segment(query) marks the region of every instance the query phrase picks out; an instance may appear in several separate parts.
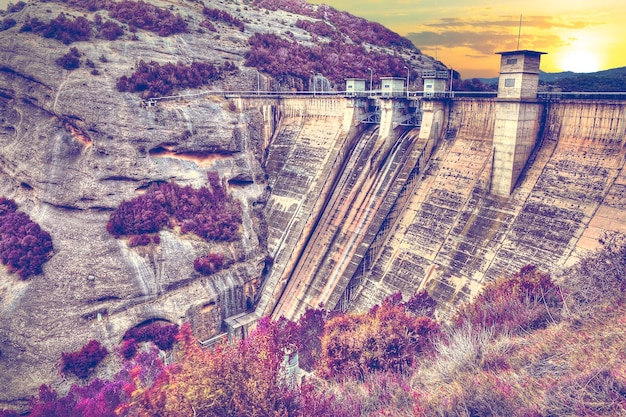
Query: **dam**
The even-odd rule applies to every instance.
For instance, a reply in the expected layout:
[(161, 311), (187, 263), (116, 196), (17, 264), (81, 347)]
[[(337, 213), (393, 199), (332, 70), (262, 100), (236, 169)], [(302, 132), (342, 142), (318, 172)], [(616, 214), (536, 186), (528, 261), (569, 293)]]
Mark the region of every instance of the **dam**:
[[(267, 314), (295, 319), (309, 307), (361, 311), (398, 291), (407, 296), (424, 288), (439, 302), (442, 314), (476, 294), (486, 282), (511, 274), (530, 263), (550, 272), (565, 267), (626, 229), (624, 158), (625, 154), (626, 104), (622, 95), (578, 96), (537, 94), (537, 79), (526, 80), (538, 74), (538, 52), (518, 51), (502, 55), (501, 83), (519, 76), (517, 92), (484, 97), (443, 94), (420, 97), (421, 113), (419, 127), (401, 124), (408, 116), (411, 97), (381, 98), (379, 125), (367, 124), (372, 115), (357, 97), (284, 98), (258, 107), (273, 127), (267, 138), (265, 165), (271, 189), (266, 211), (268, 226), (268, 248), (274, 263), (258, 296), (256, 312), (229, 319), (232, 327), (244, 326)], [(259, 99), (241, 98), (237, 105), (246, 109), (259, 105)], [(524, 60), (521, 69), (514, 64), (517, 58)]]
[(401, 292), (406, 298), (418, 290), (426, 290), (439, 302), (439, 313), (445, 317), (454, 306), (475, 296), (486, 283), (514, 273), (529, 263), (547, 271), (559, 271), (626, 230), (624, 159), (626, 126), (626, 96), (622, 94), (550, 94), (537, 92), (541, 51), (502, 52), (498, 94), (474, 94), (448, 91), (446, 72), (424, 73), (424, 92), (402, 91), (396, 78), (383, 81), (380, 91), (365, 91), (363, 80), (349, 80), (345, 93), (237, 92), (224, 93), (236, 113), (257, 113), (262, 120), (261, 163), (266, 174), (268, 198), (263, 210), (267, 224), (268, 265), (247, 311), (222, 317), (228, 334), (240, 338), (263, 315), (296, 319), (310, 307), (362, 312), (391, 294)]

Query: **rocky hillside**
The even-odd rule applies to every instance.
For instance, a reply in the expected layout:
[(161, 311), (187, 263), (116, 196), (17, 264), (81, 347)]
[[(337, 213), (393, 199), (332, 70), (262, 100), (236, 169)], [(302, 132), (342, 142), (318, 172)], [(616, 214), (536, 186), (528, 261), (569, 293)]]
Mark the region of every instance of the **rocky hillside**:
[[(70, 376), (59, 377), (60, 353), (78, 350), (93, 338), (109, 349), (118, 344), (129, 329), (155, 319), (172, 322), (191, 321), (198, 338), (207, 339), (221, 332), (221, 320), (252, 308), (266, 265), (266, 237), (263, 207), (267, 198), (266, 179), (262, 163), (268, 131), (262, 129), (263, 115), (257, 110), (240, 111), (234, 103), (214, 95), (168, 102), (155, 109), (145, 105), (145, 98), (217, 90), (308, 90), (313, 75), (318, 88), (342, 88), (343, 78), (350, 76), (387, 76), (404, 76), (408, 65), (414, 72), (443, 66), (421, 53), (406, 40), (380, 26), (330, 8), (294, 1), (150, 1), (70, 0), (18, 2), (0, 15), (0, 197), (5, 198), (0, 245), (0, 318), (0, 405), (20, 406), (45, 382), (61, 387), (76, 381)], [(222, 216), (225, 209), (236, 226), (227, 233), (209, 234), (197, 216)], [(227, 203), (217, 215), (185, 210), (187, 206), (197, 208), (223, 197)], [(107, 228), (116, 214), (133, 225)], [(37, 238), (49, 235), (52, 243), (40, 249)], [(138, 210), (157, 201), (160, 210)], [(12, 227), (19, 218), (24, 227)]]

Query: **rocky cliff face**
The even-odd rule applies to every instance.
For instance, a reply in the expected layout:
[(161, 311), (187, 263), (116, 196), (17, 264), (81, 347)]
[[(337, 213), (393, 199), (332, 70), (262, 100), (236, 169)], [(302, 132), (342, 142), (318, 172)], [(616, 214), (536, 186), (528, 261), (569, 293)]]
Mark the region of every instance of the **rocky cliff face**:
[[(201, 339), (220, 333), (222, 319), (245, 311), (254, 300), (261, 281), (267, 249), (267, 237), (263, 209), (267, 199), (266, 178), (262, 162), (266, 144), (272, 132), (263, 121), (262, 107), (241, 109), (226, 99), (208, 95), (160, 102), (157, 107), (146, 106), (139, 94), (117, 91), (116, 82), (123, 75), (130, 76), (142, 60), (169, 63), (205, 62), (219, 65), (229, 61), (239, 69), (205, 86), (203, 90), (251, 90), (303, 85), (305, 80), (283, 76), (280, 84), (274, 76), (244, 66), (250, 36), (258, 32), (271, 32), (311, 46), (318, 37), (295, 24), (302, 16), (279, 9), (271, 11), (253, 4), (234, 1), (208, 3), (160, 1), (153, 4), (181, 15), (189, 31), (165, 37), (118, 21), (102, 10), (93, 11), (74, 2), (63, 3), (31, 1), (0, 16), (0, 128), (0, 195), (15, 200), (19, 208), (53, 236), (54, 254), (44, 266), (43, 273), (24, 280), (0, 267), (0, 405), (14, 405), (34, 394), (41, 383), (74, 383), (59, 380), (58, 363), (62, 351), (75, 351), (91, 339), (98, 339), (111, 350), (120, 340), (126, 330), (148, 320), (193, 321)], [(126, 239), (116, 239), (104, 228), (113, 210), (123, 201), (131, 199), (156, 182), (171, 181), (196, 187), (206, 185), (206, 171), (217, 171), (227, 184), (229, 193), (241, 201), (244, 216), (240, 239), (231, 243), (208, 242), (171, 230), (160, 231), (160, 243), (131, 249)], [(69, 19), (86, 18), (92, 25), (92, 38), (68, 44), (26, 27), (34, 21), (47, 23), (62, 13)], [(209, 252), (223, 252), (234, 264), (218, 273), (204, 278), (193, 269), (193, 259)], [(417, 67), (433, 68), (439, 64), (406, 45), (394, 49)], [(204, 25), (203, 7), (221, 9), (240, 19), (238, 26), (219, 20)], [(103, 18), (124, 28), (122, 36), (107, 41), (92, 23)], [(72, 48), (76, 48), (80, 67), (69, 71), (56, 62)], [(381, 53), (392, 52), (389, 48), (369, 45)], [(178, 91), (188, 95), (199, 90)]]

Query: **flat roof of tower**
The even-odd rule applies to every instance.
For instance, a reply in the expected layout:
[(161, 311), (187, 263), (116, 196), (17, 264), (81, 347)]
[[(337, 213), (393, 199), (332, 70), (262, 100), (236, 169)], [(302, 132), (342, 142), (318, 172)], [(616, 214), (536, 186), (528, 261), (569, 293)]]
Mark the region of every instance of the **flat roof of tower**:
[(496, 54), (504, 55), (521, 54), (534, 54), (536, 55), (547, 54), (547, 52), (543, 52), (528, 50), (518, 50), (514, 51), (510, 51), (496, 52)]

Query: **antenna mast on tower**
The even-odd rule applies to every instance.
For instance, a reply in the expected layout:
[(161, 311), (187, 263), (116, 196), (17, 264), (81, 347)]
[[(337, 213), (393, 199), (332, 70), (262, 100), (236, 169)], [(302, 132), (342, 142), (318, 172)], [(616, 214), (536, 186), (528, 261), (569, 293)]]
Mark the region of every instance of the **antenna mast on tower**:
[(522, 14), (520, 14), (520, 20), (519, 24), (518, 35), (517, 50), (519, 50), (520, 46), (521, 29), (522, 23)]

